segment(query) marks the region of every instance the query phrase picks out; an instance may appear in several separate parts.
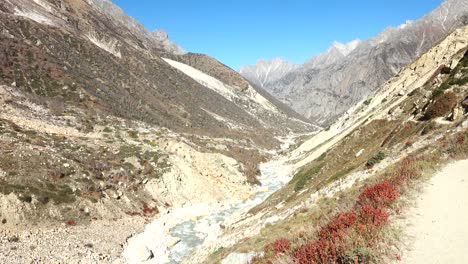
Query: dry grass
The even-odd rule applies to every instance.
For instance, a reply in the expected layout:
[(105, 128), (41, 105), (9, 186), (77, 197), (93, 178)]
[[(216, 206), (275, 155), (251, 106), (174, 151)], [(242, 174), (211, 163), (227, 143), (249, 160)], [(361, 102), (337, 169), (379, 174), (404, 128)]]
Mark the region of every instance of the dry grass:
[(294, 236), (289, 235), (288, 241), (280, 235), (292, 232), (276, 233), (280, 238), (266, 245), (263, 250), (265, 254), (254, 258), (251, 263), (271, 263), (281, 259), (291, 259), (296, 263), (379, 263), (385, 258), (400, 258), (398, 253), (388, 249), (388, 244), (398, 238), (398, 231), (387, 225), (390, 216), (400, 214), (402, 209), (402, 203), (397, 203), (400, 196), (407, 196), (414, 192), (424, 179), (448, 160), (468, 157), (468, 129), (445, 137), (436, 142), (434, 146), (429, 146), (415, 153), (390, 167), (372, 180), (376, 183), (363, 187), (355, 200), (355, 204), (351, 208), (337, 213), (329, 220), (318, 228), (310, 228), (317, 219), (310, 218), (308, 222), (302, 217), (303, 226), (309, 226), (308, 230)]

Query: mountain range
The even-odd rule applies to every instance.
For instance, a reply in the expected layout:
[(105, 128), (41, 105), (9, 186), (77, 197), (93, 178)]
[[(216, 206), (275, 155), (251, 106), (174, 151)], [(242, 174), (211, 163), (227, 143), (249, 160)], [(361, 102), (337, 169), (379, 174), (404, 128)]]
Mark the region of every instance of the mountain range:
[[(468, 158), (468, 25), (468, 1), (448, 0), (428, 15), (397, 27), (390, 27), (371, 39), (332, 44), (328, 50), (298, 65), (279, 58), (244, 67), (238, 72), (206, 54), (188, 52), (173, 42), (163, 30), (150, 31), (109, 0), (1, 0), (0, 9), (0, 263), (220, 263), (227, 264), (250, 263), (393, 263), (401, 258), (400, 246), (393, 246), (401, 227), (404, 211), (427, 176), (447, 162)], [(466, 192), (458, 176), (450, 178), (459, 187), (452, 209), (463, 203)], [(464, 230), (466, 221), (455, 218), (453, 230)], [(452, 200), (450, 190), (436, 199), (444, 202)], [(466, 238), (462, 238), (461, 251), (465, 252)]]
[(260, 60), (256, 65), (244, 66), (238, 71), (247, 79), (265, 89), (281, 101), (292, 107), (296, 111), (311, 120), (325, 126), (331, 123), (351, 106), (364, 98), (387, 81), (391, 77), (398, 73), (402, 68), (422, 54), (458, 27), (468, 23), (468, 2), (464, 0), (447, 0), (430, 13), (415, 21), (409, 21), (397, 27), (389, 27), (374, 37), (364, 41), (356, 40), (346, 44), (336, 42), (324, 53), (314, 56), (303, 64), (294, 66), (290, 63), (276, 59), (270, 61)]

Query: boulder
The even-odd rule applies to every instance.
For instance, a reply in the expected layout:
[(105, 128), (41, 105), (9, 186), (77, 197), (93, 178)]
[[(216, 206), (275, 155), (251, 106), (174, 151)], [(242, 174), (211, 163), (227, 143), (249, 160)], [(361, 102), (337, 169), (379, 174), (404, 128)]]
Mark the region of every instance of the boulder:
[(462, 101), (461, 104), (465, 109), (468, 113), (468, 98), (464, 98), (466, 99)]

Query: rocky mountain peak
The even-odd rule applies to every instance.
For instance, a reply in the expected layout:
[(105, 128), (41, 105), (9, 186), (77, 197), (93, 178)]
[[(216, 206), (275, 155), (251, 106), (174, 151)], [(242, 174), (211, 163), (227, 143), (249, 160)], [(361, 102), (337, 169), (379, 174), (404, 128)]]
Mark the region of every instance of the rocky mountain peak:
[(331, 48), (335, 48), (336, 49), (344, 56), (346, 56), (350, 53), (357, 48), (357, 46), (362, 42), (360, 39), (356, 39), (348, 43), (344, 44), (341, 43), (336, 41), (333, 42)]
[(155, 45), (159, 48), (163, 49), (167, 52), (176, 54), (180, 55), (186, 53), (183, 49), (175, 44), (170, 40), (168, 35), (165, 31), (161, 30), (157, 30), (149, 33), (145, 27), (132, 17), (128, 15), (119, 7), (108, 0), (86, 0), (89, 4), (95, 7), (100, 11), (107, 15), (115, 22), (119, 23), (127, 28), (137, 36), (141, 39), (145, 40), (149, 40), (150, 43), (146, 43), (146, 46), (151, 46)]
[[(355, 103), (359, 101), (380, 86), (404, 67), (423, 54), (436, 43), (443, 39), (456, 29), (468, 23), (468, 0), (446, 0), (430, 13), (414, 21), (408, 21), (398, 26), (389, 26), (372, 38), (362, 41), (357, 40), (346, 44), (336, 42), (325, 52), (313, 57), (300, 66), (279, 78), (270, 75), (270, 79), (277, 79), (266, 84), (264, 88), (305, 117), (325, 125), (329, 124)], [(242, 73), (248, 80), (250, 75)]]
[(267, 83), (275, 81), (283, 77), (291, 71), (299, 67), (299, 65), (286, 61), (280, 57), (269, 60), (261, 59), (257, 61), (257, 64), (253, 65), (247, 65), (243, 67), (239, 70), (239, 73), (244, 76), (250, 76), (246, 78), (257, 86), (260, 87), (264, 87)]

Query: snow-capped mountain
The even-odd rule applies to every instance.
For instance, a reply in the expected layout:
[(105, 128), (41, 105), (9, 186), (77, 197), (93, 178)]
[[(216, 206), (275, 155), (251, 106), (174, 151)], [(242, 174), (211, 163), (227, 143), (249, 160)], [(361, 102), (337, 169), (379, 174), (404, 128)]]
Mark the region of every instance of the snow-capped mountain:
[(280, 58), (276, 58), (271, 60), (258, 60), (257, 64), (253, 65), (247, 65), (242, 67), (239, 71), (240, 74), (257, 86), (262, 88), (268, 86), (272, 82), (276, 81), (284, 76), (293, 70), (298, 69), (299, 65), (286, 61)]
[[(314, 56), (303, 65), (294, 69), (278, 78), (269, 76), (277, 81), (266, 82), (266, 85), (262, 86), (280, 100), (289, 105), (295, 110), (306, 117), (325, 125), (331, 122), (347, 110), (350, 106), (359, 101), (380, 86), (391, 77), (398, 73), (400, 69), (408, 64), (425, 52), (436, 43), (460, 26), (468, 24), (468, 0), (447, 0), (430, 13), (415, 21), (408, 21), (400, 26), (387, 28), (373, 38), (363, 41), (356, 41), (346, 44), (334, 43), (325, 53)], [(248, 79), (254, 82), (246, 71), (240, 72)]]
[(308, 60), (304, 65), (305, 67), (314, 68), (323, 68), (340, 60), (348, 56), (351, 52), (355, 50), (361, 42), (361, 40), (357, 39), (345, 44), (335, 41), (328, 50), (323, 53), (317, 55)]

